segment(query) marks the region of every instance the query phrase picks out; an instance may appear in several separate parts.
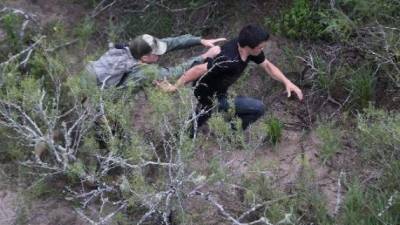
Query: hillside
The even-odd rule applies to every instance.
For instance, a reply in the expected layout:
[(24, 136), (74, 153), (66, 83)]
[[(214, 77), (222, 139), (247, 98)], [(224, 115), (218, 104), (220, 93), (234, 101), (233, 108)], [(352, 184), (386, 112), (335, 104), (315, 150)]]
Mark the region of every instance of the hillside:
[[(326, 2), (302, 0), (284, 1), (226, 1), (186, 0), (182, 1), (74, 0), (2, 0), (0, 7), (0, 225), (19, 224), (42, 225), (127, 224), (277, 224), (366, 224), (400, 224), (400, 25), (400, 3), (396, 0), (339, 0)], [(192, 85), (188, 85), (175, 93), (163, 93), (150, 81), (141, 86), (130, 86), (126, 88), (100, 88), (92, 83), (85, 67), (89, 61), (98, 59), (108, 48), (109, 42), (126, 43), (138, 35), (148, 33), (160, 38), (188, 34), (209, 38), (225, 37), (229, 39), (235, 38), (242, 27), (250, 23), (260, 24), (272, 34), (264, 51), (265, 56), (302, 90), (305, 97), (302, 102), (293, 96), (288, 98), (283, 85), (254, 64), (250, 64), (241, 76), (229, 90), (229, 101), (232, 105), (234, 96), (249, 96), (262, 100), (267, 113), (243, 131), (231, 127), (239, 127), (241, 122), (232, 112), (214, 113), (205, 126), (200, 127), (195, 138), (190, 137), (190, 120), (196, 106)], [(166, 54), (161, 57), (160, 65), (168, 67), (205, 52), (204, 45)]]

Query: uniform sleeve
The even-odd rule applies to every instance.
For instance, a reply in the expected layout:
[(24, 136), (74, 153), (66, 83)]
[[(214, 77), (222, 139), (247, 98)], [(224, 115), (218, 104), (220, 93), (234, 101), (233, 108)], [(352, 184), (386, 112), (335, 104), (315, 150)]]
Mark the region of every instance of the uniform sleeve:
[(262, 64), (260, 63), (264, 62), (265, 58), (265, 56), (263, 52), (262, 51), (259, 55), (255, 56), (250, 56), (249, 59), (257, 64)]
[(186, 61), (176, 66), (172, 67), (159, 67), (158, 65), (158, 74), (157, 79), (165, 79), (163, 78), (172, 79), (170, 78), (174, 79), (178, 78), (183, 75), (183, 73), (187, 71), (190, 68), (195, 65), (203, 62), (203, 58), (199, 56), (195, 57), (193, 57)]
[(201, 44), (200, 42), (201, 38), (188, 34), (184, 35), (183, 35), (175, 37), (170, 37), (161, 39), (161, 41), (165, 42), (167, 45), (167, 52), (182, 49), (189, 48), (193, 46), (199, 45)]
[(118, 86), (124, 87), (125, 86), (133, 86), (137, 87), (141, 86), (145, 86), (155, 80), (160, 79), (175, 79), (180, 77), (186, 71), (191, 67), (195, 65), (203, 62), (203, 58), (199, 56), (191, 58), (190, 59), (176, 66), (170, 67), (162, 67), (158, 65), (154, 64), (143, 64), (134, 68), (133, 70), (129, 72), (123, 80)]

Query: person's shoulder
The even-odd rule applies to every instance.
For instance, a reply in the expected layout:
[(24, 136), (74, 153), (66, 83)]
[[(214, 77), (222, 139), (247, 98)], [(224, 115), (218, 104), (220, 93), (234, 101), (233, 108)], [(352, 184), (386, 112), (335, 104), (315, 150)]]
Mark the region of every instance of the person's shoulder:
[(221, 50), (224, 51), (233, 50), (237, 49), (238, 43), (238, 38), (234, 38), (230, 40), (223, 45), (222, 44)]
[(232, 39), (226, 43), (221, 47), (221, 52), (216, 58), (220, 59), (217, 61), (226, 60), (233, 60), (237, 58), (238, 56), (238, 43), (237, 38), (233, 38), (235, 39)]

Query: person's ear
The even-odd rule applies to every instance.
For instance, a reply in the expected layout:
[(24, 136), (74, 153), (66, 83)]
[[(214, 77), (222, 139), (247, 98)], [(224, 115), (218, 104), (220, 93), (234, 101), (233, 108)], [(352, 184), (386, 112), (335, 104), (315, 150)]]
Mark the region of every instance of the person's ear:
[(148, 56), (146, 55), (142, 55), (144, 56), (140, 57), (140, 61), (145, 62), (148, 60)]

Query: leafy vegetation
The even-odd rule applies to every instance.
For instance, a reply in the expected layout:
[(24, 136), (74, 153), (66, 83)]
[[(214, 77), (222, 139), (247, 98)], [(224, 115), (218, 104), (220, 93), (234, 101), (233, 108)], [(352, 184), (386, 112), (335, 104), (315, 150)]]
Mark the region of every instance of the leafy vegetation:
[[(288, 9), (280, 11), (273, 18), (268, 14), (247, 20), (264, 23), (280, 35), (288, 37), (281, 45), (288, 45), (281, 64), (282, 72), (295, 72), (295, 83), (300, 83), (306, 97), (302, 103), (287, 100), (280, 94), (281, 88), (258, 74), (258, 70), (249, 68), (233, 88), (236, 93), (261, 96), (269, 108), (268, 114), (244, 131), (240, 130), (241, 122), (232, 111), (215, 113), (194, 139), (190, 138), (191, 116), (196, 104), (189, 87), (174, 95), (165, 94), (154, 88), (151, 82), (156, 75), (150, 68), (148, 72), (149, 81), (140, 88), (135, 84), (125, 89), (112, 88), (101, 90), (83, 68), (87, 60), (97, 58), (106, 48), (106, 41), (124, 41), (138, 34), (150, 33), (161, 37), (189, 32), (195, 34), (229, 35), (244, 22), (238, 22), (236, 15), (251, 8), (249, 1), (120, 1), (116, 2), (92, 0), (87, 2), (71, 1), (93, 12), (71, 26), (65, 21), (55, 20), (40, 28), (29, 16), (9, 8), (0, 12), (0, 64), (0, 175), (3, 175), (3, 164), (18, 169), (4, 169), (5, 173), (29, 191), (21, 194), (21, 204), (48, 197), (67, 199), (84, 221), (93, 224), (252, 224), (259, 219), (259, 224), (400, 224), (400, 119), (399, 115), (400, 83), (399, 5), (397, 0), (340, 0), (331, 2), (294, 0)], [(29, 204), (21, 208), (17, 220), (22, 224), (29, 224)], [(35, 24), (24, 33), (24, 24)], [(319, 145), (314, 145), (314, 137), (316, 133)], [(254, 3), (262, 9), (270, 6)]]
[(317, 127), (316, 131), (319, 138), (322, 142), (322, 145), (320, 149), (320, 157), (324, 165), (326, 162), (334, 157), (334, 155), (342, 149), (341, 140), (341, 139), (343, 135), (342, 131), (341, 131), (335, 127), (333, 123), (329, 123), (325, 124), (324, 123)]

